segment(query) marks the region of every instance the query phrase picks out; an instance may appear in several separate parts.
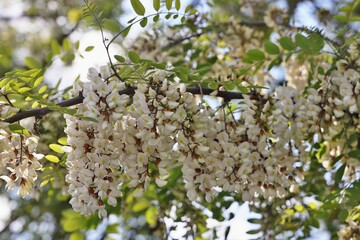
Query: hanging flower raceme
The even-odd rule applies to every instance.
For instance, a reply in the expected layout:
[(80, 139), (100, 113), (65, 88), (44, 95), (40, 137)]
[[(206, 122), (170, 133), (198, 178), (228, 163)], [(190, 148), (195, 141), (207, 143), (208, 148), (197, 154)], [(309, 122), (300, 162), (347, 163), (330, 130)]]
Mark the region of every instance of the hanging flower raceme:
[(0, 130), (0, 178), (6, 182), (6, 188), (8, 191), (13, 189), (14, 187), (18, 187), (18, 194), (24, 197), (31, 193), (34, 183), (38, 176), (37, 172), (42, 168), (42, 166), (39, 161), (43, 158), (44, 155), (36, 153), (36, 148), (38, 144), (38, 137), (33, 135), (29, 136), (29, 134), (11, 133), (4, 124)]
[(121, 193), (119, 189), (120, 179), (118, 175), (121, 167), (119, 160), (121, 142), (118, 142), (114, 132), (114, 127), (126, 111), (126, 106), (129, 99), (127, 95), (119, 95), (119, 91), (125, 87), (124, 83), (110, 80), (110, 70), (106, 67), (102, 67), (99, 74), (95, 69), (91, 68), (88, 75), (90, 82), (82, 83), (81, 90), (84, 97), (83, 103), (78, 106), (77, 111), (78, 117), (66, 115), (67, 126), (65, 130), (68, 136), (68, 142), (73, 149), (68, 155), (67, 165), (68, 173), (65, 180), (70, 184), (69, 192), (72, 197), (70, 202), (75, 210), (86, 216), (98, 211), (99, 217), (106, 217), (105, 203), (114, 206), (118, 203), (116, 198), (121, 197)]

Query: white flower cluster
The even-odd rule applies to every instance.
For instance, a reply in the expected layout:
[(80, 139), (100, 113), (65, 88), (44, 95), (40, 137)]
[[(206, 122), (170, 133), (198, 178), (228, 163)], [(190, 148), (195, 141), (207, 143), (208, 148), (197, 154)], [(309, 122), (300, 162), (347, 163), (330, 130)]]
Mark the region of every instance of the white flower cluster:
[(24, 197), (31, 193), (32, 188), (37, 177), (37, 172), (43, 167), (38, 161), (43, 158), (43, 154), (37, 154), (35, 151), (38, 144), (38, 137), (34, 136), (28, 136), (24, 134), (12, 133), (8, 133), (11, 131), (6, 131), (6, 126), (2, 126), (0, 130), (0, 178), (6, 181), (6, 188), (8, 191), (13, 189), (14, 187), (18, 187), (18, 194)]
[(70, 202), (75, 210), (86, 216), (98, 211), (99, 217), (106, 217), (105, 203), (114, 206), (117, 204), (117, 198), (122, 195), (119, 189), (120, 179), (118, 175), (121, 167), (119, 160), (120, 153), (118, 151), (117, 132), (114, 132), (114, 127), (117, 122), (122, 116), (129, 99), (126, 95), (119, 96), (118, 91), (124, 88), (124, 84), (116, 81), (109, 81), (110, 73), (108, 67), (102, 67), (99, 74), (95, 69), (90, 68), (88, 76), (91, 82), (83, 83), (81, 87), (84, 98), (83, 103), (78, 106), (77, 113), (80, 117), (66, 115), (67, 127), (65, 130), (68, 136), (68, 142), (73, 149), (68, 155), (67, 165), (68, 169), (68, 174), (65, 180), (70, 184), (69, 191), (72, 197)]
[[(128, 95), (120, 95), (119, 91), (126, 89), (124, 84), (116, 80), (111, 80), (108, 68), (102, 67), (99, 74), (95, 69), (90, 69), (89, 76), (90, 82), (79, 84), (76, 88), (82, 92), (85, 101), (78, 106), (77, 117), (66, 115), (68, 125), (65, 131), (68, 135), (68, 141), (73, 149), (68, 156), (67, 166), (69, 171), (66, 179), (69, 184), (69, 192), (72, 196), (71, 203), (75, 210), (86, 215), (99, 211), (100, 218), (106, 216), (105, 203), (115, 206), (121, 193), (119, 189), (123, 180), (127, 181), (129, 187), (137, 188), (136, 196), (141, 196), (153, 180), (159, 188), (166, 185), (169, 171), (172, 167), (181, 165), (188, 198), (194, 201), (203, 195), (208, 202), (212, 200), (219, 191), (239, 192), (244, 200), (252, 200), (257, 197), (269, 199), (285, 196), (287, 191), (297, 191), (298, 182), (303, 178), (303, 167), (307, 160), (306, 141), (313, 138), (314, 134), (324, 134), (328, 133), (321, 126), (322, 121), (329, 121), (327, 114), (329, 114), (324, 97), (317, 89), (307, 88), (305, 96), (300, 91), (290, 87), (278, 87), (273, 95), (245, 95), (239, 106), (240, 116), (236, 116), (228, 109), (216, 110), (211, 108), (192, 94), (185, 91), (185, 86), (168, 80), (166, 72), (161, 71), (153, 73), (149, 80), (138, 84), (130, 102)], [(348, 102), (337, 105), (332, 111), (339, 110), (357, 113), (353, 99), (358, 90), (356, 81), (342, 78), (343, 83), (333, 84), (338, 87), (331, 90), (343, 97)], [(339, 103), (340, 99), (334, 100), (328, 101)], [(332, 81), (338, 81), (335, 74)], [(350, 83), (352, 87), (345, 87)]]
[(340, 239), (346, 239), (353, 240), (360, 239), (360, 230), (359, 232), (360, 226), (360, 221), (358, 220), (356, 221), (351, 221), (344, 226), (342, 228), (337, 234)]
[[(129, 107), (128, 114), (124, 119), (123, 123), (119, 125), (118, 131), (122, 133), (123, 153), (121, 157), (121, 161), (127, 176), (130, 180), (129, 187), (138, 187), (137, 195), (141, 195), (143, 190), (147, 190), (152, 178), (158, 186), (162, 187), (167, 184), (168, 170), (175, 163), (176, 157), (176, 152), (174, 148), (176, 142), (175, 137), (181, 128), (181, 121), (185, 118), (187, 113), (181, 106), (180, 102), (187, 100), (182, 96), (185, 90), (180, 90), (180, 86), (175, 83), (171, 83), (167, 81), (165, 72), (158, 72), (153, 75), (150, 84), (139, 84), (132, 99), (133, 101)], [(193, 101), (192, 96), (190, 101)]]
[[(328, 94), (326, 97), (326, 104), (324, 108), (324, 127), (322, 135), (323, 139), (328, 142), (330, 155), (335, 157), (341, 153), (345, 154), (358, 146), (353, 146), (345, 148), (345, 153), (343, 147), (347, 145), (346, 142), (352, 134), (360, 134), (360, 81), (359, 83), (360, 73), (354, 69), (350, 68), (345, 70), (345, 69), (338, 68), (338, 70), (333, 72), (331, 78), (324, 87), (324, 91)], [(345, 175), (349, 180), (356, 179), (356, 172), (360, 172), (360, 163), (357, 159), (349, 158), (343, 158), (342, 161), (346, 161), (346, 166)], [(335, 136), (343, 136), (340, 138)], [(358, 141), (354, 141), (355, 145)]]

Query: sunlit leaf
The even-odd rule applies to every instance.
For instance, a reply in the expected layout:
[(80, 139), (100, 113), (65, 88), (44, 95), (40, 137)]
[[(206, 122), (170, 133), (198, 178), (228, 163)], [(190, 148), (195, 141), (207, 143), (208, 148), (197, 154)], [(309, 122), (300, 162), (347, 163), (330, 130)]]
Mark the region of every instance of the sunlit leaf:
[(50, 149), (51, 149), (56, 152), (61, 154), (65, 152), (62, 150), (62, 146), (58, 144), (51, 144), (49, 145)]
[(34, 87), (38, 87), (42, 82), (44, 80), (44, 76), (40, 76), (40, 77), (36, 79), (33, 85)]
[(67, 145), (68, 144), (67, 139), (67, 137), (63, 137), (59, 139), (58, 138), (58, 143), (62, 145)]
[(46, 155), (45, 158), (49, 161), (54, 163), (58, 163), (60, 160), (57, 156), (53, 155)]
[(158, 217), (158, 209), (154, 206), (152, 206), (148, 208), (145, 213), (146, 222), (148, 223), (151, 228), (153, 228), (157, 225)]

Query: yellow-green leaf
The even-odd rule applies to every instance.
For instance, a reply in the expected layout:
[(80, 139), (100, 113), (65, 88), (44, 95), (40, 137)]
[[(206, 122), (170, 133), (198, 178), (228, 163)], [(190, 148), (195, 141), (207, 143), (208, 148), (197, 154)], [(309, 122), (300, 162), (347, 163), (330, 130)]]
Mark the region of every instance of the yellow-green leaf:
[(57, 156), (53, 155), (46, 155), (45, 158), (49, 161), (54, 163), (58, 163), (60, 160)]
[(17, 91), (20, 93), (22, 93), (30, 91), (32, 88), (28, 87), (22, 87)]
[(44, 76), (40, 76), (40, 77), (36, 79), (34, 83), (34, 87), (38, 87), (42, 82), (44, 80)]
[(147, 208), (149, 207), (150, 203), (148, 200), (142, 199), (144, 200), (141, 200), (134, 205), (132, 210), (136, 213), (143, 211)]
[(57, 55), (61, 53), (61, 48), (59, 44), (56, 40), (52, 40), (51, 45), (51, 50), (55, 56), (56, 55)]
[(62, 43), (62, 45), (65, 51), (69, 51), (67, 52), (71, 51), (71, 44), (68, 38), (65, 38)]
[(41, 68), (42, 65), (41, 65), (40, 61), (39, 61), (33, 57), (29, 56), (25, 58), (25, 65), (29, 68)]
[(157, 222), (158, 218), (158, 210), (155, 206), (151, 206), (151, 207), (147, 209), (145, 213), (146, 221), (149, 225), (152, 228), (156, 227)]
[(39, 89), (38, 93), (40, 94), (44, 93), (47, 89), (47, 86), (43, 86)]
[(67, 137), (63, 137), (59, 139), (58, 138), (58, 143), (60, 143), (62, 145), (67, 145), (68, 144), (67, 139)]
[(51, 144), (49, 145), (50, 149), (51, 149), (56, 152), (61, 154), (65, 152), (62, 150), (62, 146), (58, 144)]
[(135, 12), (139, 15), (143, 16), (145, 13), (145, 9), (142, 3), (138, 0), (131, 0), (131, 4)]
[(46, 179), (48, 180), (43, 180), (45, 181), (41, 182), (40, 187), (41, 188), (48, 184), (50, 180), (51, 179)]
[(35, 108), (39, 106), (39, 102), (38, 101), (35, 101), (34, 103), (33, 101), (32, 108)]
[(85, 240), (85, 238), (83, 234), (79, 231), (75, 231), (77, 232), (74, 232), (70, 235), (69, 240)]

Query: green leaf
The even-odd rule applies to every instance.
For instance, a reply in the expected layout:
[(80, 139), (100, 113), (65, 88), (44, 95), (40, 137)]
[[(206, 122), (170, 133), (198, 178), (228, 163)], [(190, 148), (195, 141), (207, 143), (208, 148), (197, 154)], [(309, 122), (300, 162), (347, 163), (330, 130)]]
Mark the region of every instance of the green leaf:
[(138, 54), (136, 52), (132, 51), (131, 50), (128, 54), (129, 58), (131, 61), (131, 62), (135, 63), (139, 63), (140, 62), (140, 58)]
[(246, 54), (249, 59), (255, 61), (260, 61), (265, 59), (265, 55), (261, 50), (257, 49), (252, 49), (248, 51), (247, 54)]
[(58, 163), (60, 160), (57, 156), (53, 155), (46, 155), (45, 158), (49, 161), (54, 163)]
[(146, 210), (145, 215), (146, 221), (149, 225), (152, 228), (156, 227), (158, 219), (158, 209), (154, 206), (152, 206)]
[(332, 167), (333, 166), (345, 155), (341, 154), (340, 155), (333, 159), (331, 163)]
[(70, 40), (67, 38), (65, 38), (62, 43), (62, 45), (65, 51), (70, 52), (72, 47), (71, 46)]
[(298, 46), (303, 50), (308, 50), (310, 47), (310, 43), (308, 37), (307, 39), (304, 35), (297, 33), (299, 34), (296, 34), (295, 38), (295, 42), (297, 46)]
[(280, 53), (280, 51), (279, 47), (275, 44), (267, 40), (266, 40), (264, 45), (265, 49), (266, 52), (272, 55), (276, 55)]
[(61, 48), (59, 44), (56, 40), (52, 40), (51, 43), (51, 50), (54, 55), (57, 55), (61, 53)]
[(112, 32), (119, 32), (120, 30), (120, 26), (118, 22), (116, 20), (104, 18), (102, 22), (102, 26), (108, 30)]
[(166, 7), (169, 11), (172, 7), (172, 0), (166, 0)]
[(187, 5), (185, 9), (185, 13), (186, 13), (192, 9), (192, 5), (190, 4), (188, 5)]
[(56, 152), (61, 154), (65, 152), (62, 150), (62, 146), (58, 144), (51, 144), (50, 143), (49, 148)]
[(350, 151), (348, 154), (349, 157), (354, 158), (360, 160), (360, 150), (352, 150), (354, 151)]
[(352, 133), (354, 134), (351, 134), (349, 138), (348, 138), (346, 142), (347, 146), (351, 146), (356, 140), (357, 142), (358, 134), (356, 133)]
[(194, 13), (197, 13), (197, 10), (196, 9), (192, 9), (191, 11), (190, 9), (189, 16), (196, 14)]
[(131, 28), (131, 25), (127, 27), (123, 30), (122, 35), (123, 39), (124, 37), (125, 39), (128, 34)]
[(10, 131), (15, 132), (13, 131), (24, 130), (26, 129), (19, 124), (15, 123), (10, 125), (9, 126)]
[(31, 69), (34, 68), (41, 68), (42, 64), (36, 59), (33, 57), (29, 56), (25, 58), (25, 63), (26, 67), (31, 68)]
[(153, 6), (155, 10), (155, 11), (159, 11), (160, 7), (160, 0), (153, 0)]
[(136, 17), (135, 17), (131, 19), (126, 23), (130, 24), (136, 20), (138, 18)]
[(153, 21), (156, 22), (158, 22), (159, 18), (159, 15), (157, 15), (153, 17)]
[(259, 224), (263, 221), (261, 219), (251, 218), (246, 220), (249, 221), (247, 222), (254, 224)]
[(94, 46), (89, 46), (87, 47), (86, 47), (85, 51), (88, 52), (93, 50), (94, 48)]
[(348, 215), (348, 211), (344, 209), (342, 209), (339, 213), (338, 215), (338, 219), (343, 222), (345, 221)]
[(149, 19), (145, 18), (144, 19), (140, 21), (141, 28), (142, 26), (144, 28), (147, 24), (148, 20)]
[(175, 7), (177, 11), (179, 11), (181, 7), (181, 4), (180, 0), (176, 0), (175, 3)]
[(278, 40), (280, 44), (285, 50), (291, 51), (295, 49), (296, 47), (295, 43), (293, 43), (293, 41), (288, 37), (282, 37)]
[(243, 86), (237, 86), (237, 87), (241, 93), (248, 93), (249, 91), (249, 89), (247, 87)]
[(319, 220), (315, 218), (311, 218), (310, 220), (310, 224), (312, 227), (319, 228), (320, 226)]
[(254, 234), (258, 234), (261, 230), (262, 229), (259, 229), (255, 230), (250, 230), (246, 232), (246, 234), (250, 234), (250, 235)]
[(145, 9), (142, 3), (138, 0), (131, 0), (131, 4), (135, 12), (139, 15), (143, 16), (145, 13)]
[(345, 170), (346, 164), (344, 164), (336, 171), (335, 176), (335, 183), (338, 184), (341, 180), (343, 176)]
[(342, 15), (337, 15), (333, 17), (335, 20), (345, 23), (349, 20), (348, 19), (346, 16)]
[(354, 188), (351, 188), (347, 189), (347, 193), (349, 193), (349, 198), (354, 200), (359, 201), (360, 199), (360, 189), (358, 188), (352, 187)]
[(188, 80), (188, 74), (180, 71), (176, 72), (175, 71), (176, 76), (183, 82), (187, 82)]
[(125, 62), (125, 58), (119, 55), (114, 55), (114, 58), (118, 61), (122, 63)]
[(311, 50), (313, 54), (315, 54), (321, 51), (324, 46), (324, 41), (323, 37), (319, 34), (314, 33), (316, 34), (311, 34), (308, 39), (310, 47)]

